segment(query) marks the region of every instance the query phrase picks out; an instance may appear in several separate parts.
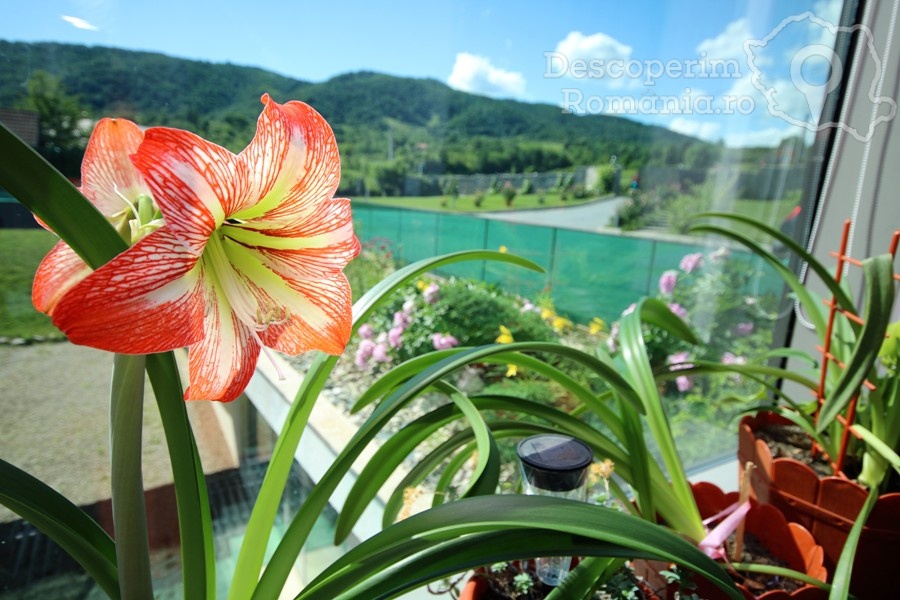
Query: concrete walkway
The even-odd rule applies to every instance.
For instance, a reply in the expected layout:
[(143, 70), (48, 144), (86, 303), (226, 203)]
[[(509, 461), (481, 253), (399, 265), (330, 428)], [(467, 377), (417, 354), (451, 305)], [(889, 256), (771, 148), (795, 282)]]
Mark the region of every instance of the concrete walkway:
[(611, 227), (610, 223), (615, 216), (617, 207), (630, 198), (623, 196), (619, 196), (568, 207), (512, 211), (482, 212), (477, 215), (490, 219), (519, 223), (595, 232), (602, 231)]
[[(108, 438), (109, 434), (108, 407), (113, 354), (64, 342), (0, 347), (0, 451), (0, 457), (40, 479), (80, 506), (110, 498)], [(196, 402), (187, 404), (205, 471), (211, 473), (236, 467), (236, 458), (223, 435), (212, 403)], [(172, 483), (171, 469), (159, 415), (149, 382), (145, 386), (143, 449), (143, 473), (145, 490)], [(15, 520), (18, 516), (0, 505), (0, 522)]]

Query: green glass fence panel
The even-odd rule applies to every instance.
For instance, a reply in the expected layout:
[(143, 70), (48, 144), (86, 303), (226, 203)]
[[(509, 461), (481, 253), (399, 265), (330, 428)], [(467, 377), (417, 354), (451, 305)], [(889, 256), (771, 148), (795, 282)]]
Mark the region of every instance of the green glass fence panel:
[(553, 249), (557, 229), (538, 226), (518, 224), (491, 220), (487, 225), (486, 248), (494, 250), (504, 247), (511, 253), (528, 258), (547, 269), (547, 274), (536, 273), (505, 264), (485, 263), (484, 280), (490, 283), (497, 283), (510, 292), (533, 299), (550, 285), (549, 275), (553, 261)]
[[(678, 270), (682, 258), (689, 253), (702, 252), (708, 256), (719, 246), (665, 239), (568, 230), (485, 219), (480, 216), (367, 206), (354, 206), (354, 217), (357, 234), (363, 242), (389, 243), (400, 261), (405, 263), (440, 254), (477, 248), (498, 249), (505, 246), (509, 251), (533, 260), (548, 269), (545, 275), (494, 263), (463, 263), (440, 270), (439, 275), (474, 278), (497, 284), (510, 292), (534, 299), (543, 291), (549, 289), (558, 312), (584, 324), (595, 316), (610, 322), (617, 321), (623, 310), (642, 296), (658, 294), (660, 276), (667, 270)], [(747, 261), (747, 272), (752, 274), (746, 289), (748, 295), (783, 294), (771, 268), (742, 250), (733, 249), (728, 252), (728, 261)]]
[(645, 295), (650, 284), (650, 266), (653, 260), (654, 244), (652, 240), (575, 231), (560, 230), (557, 236), (553, 272), (553, 294), (558, 312), (568, 314), (574, 321), (587, 322), (595, 315), (609, 322), (617, 320), (624, 309), (641, 297)]
[(370, 241), (377, 238), (389, 240), (396, 247), (400, 238), (401, 224), (401, 211), (392, 209), (383, 210), (373, 206), (369, 211), (369, 216), (368, 225), (366, 226), (367, 236), (362, 241)]
[(438, 213), (419, 211), (404, 210), (397, 212), (400, 216), (399, 232), (395, 240), (395, 246), (399, 255), (407, 262), (413, 262), (437, 255), (437, 241), (441, 234), (437, 231), (438, 219)]
[[(489, 221), (485, 219), (463, 215), (444, 214), (440, 216), (439, 235), (437, 249), (439, 254), (443, 254), (466, 250), (486, 248), (486, 237)], [(441, 269), (440, 274), (447, 276), (452, 276), (479, 279), (483, 279), (485, 266), (482, 262), (468, 262), (458, 263)]]
[(374, 235), (372, 231), (372, 207), (360, 205), (357, 203), (352, 203), (352, 209), (355, 233), (362, 242), (368, 241)]

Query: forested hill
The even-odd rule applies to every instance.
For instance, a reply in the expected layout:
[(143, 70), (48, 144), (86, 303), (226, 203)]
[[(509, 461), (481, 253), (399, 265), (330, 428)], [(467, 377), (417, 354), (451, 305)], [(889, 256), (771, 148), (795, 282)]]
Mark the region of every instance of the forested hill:
[(605, 164), (614, 153), (624, 165), (640, 166), (650, 161), (666, 164), (682, 164), (686, 154), (695, 155), (710, 145), (663, 128), (644, 125), (620, 117), (569, 115), (552, 105), (493, 99), (457, 91), (436, 80), (410, 79), (368, 72), (341, 75), (320, 84), (297, 80), (257, 68), (179, 59), (161, 54), (52, 43), (19, 43), (0, 40), (0, 107), (21, 107), (27, 105), (28, 81), (37, 72), (45, 70), (60, 81), (65, 92), (75, 97), (88, 117), (125, 116), (145, 125), (182, 126), (237, 151), (251, 138), (260, 109), (259, 96), (266, 91), (280, 103), (294, 98), (310, 103), (329, 120), (336, 132), (347, 169), (363, 174), (371, 166), (386, 162), (392, 149), (393, 153), (389, 168), (405, 172), (444, 173), (543, 171), (592, 164)]

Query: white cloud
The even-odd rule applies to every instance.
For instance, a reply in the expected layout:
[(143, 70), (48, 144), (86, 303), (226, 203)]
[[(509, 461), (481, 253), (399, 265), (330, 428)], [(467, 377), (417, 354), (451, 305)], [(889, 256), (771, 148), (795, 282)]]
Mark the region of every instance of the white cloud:
[(566, 56), (567, 60), (581, 59), (589, 61), (595, 59), (609, 60), (614, 59), (628, 60), (633, 52), (631, 47), (622, 43), (608, 35), (600, 32), (587, 36), (579, 31), (572, 31), (561, 41), (556, 45), (556, 51)]
[(696, 48), (697, 53), (706, 53), (706, 59), (745, 59), (746, 57), (743, 47), (745, 41), (754, 38), (750, 29), (749, 19), (742, 18), (728, 24), (723, 32), (715, 37), (704, 40)]
[(720, 124), (706, 121), (700, 121), (676, 117), (669, 124), (669, 129), (676, 132), (710, 141), (717, 141), (719, 138)]
[(63, 20), (69, 23), (73, 26), (79, 29), (93, 31), (99, 31), (99, 28), (91, 23), (81, 18), (77, 17), (64, 15), (60, 15)]
[(462, 52), (457, 54), (452, 71), (447, 81), (449, 86), (462, 91), (492, 96), (509, 97), (519, 97), (524, 95), (526, 83), (524, 76), (520, 73), (506, 70), (494, 66), (487, 58), (469, 53)]

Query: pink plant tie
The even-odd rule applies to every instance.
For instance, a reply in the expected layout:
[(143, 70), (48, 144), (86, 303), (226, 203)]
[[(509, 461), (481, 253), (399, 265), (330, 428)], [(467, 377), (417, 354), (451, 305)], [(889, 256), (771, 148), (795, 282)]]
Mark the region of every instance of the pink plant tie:
[(716, 559), (724, 558), (725, 554), (723, 548), (724, 541), (736, 530), (747, 514), (751, 506), (749, 501), (740, 504), (735, 503), (717, 514), (703, 521), (704, 525), (715, 521), (724, 516), (725, 518), (702, 540), (698, 543), (698, 547), (711, 558)]

